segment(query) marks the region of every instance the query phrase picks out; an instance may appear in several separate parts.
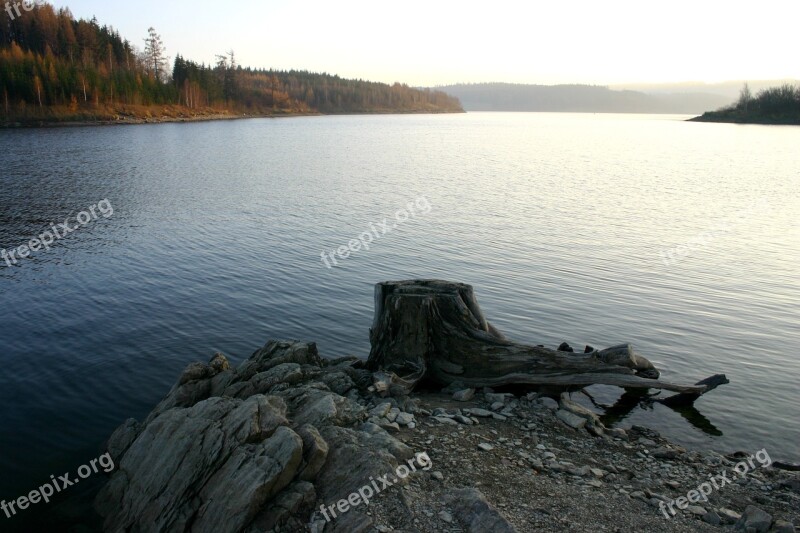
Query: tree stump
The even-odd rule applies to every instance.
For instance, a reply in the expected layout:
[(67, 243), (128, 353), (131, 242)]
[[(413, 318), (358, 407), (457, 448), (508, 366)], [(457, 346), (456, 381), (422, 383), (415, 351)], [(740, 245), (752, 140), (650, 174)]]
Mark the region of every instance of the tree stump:
[(488, 322), (481, 311), (470, 285), (437, 280), (413, 280), (378, 283), (375, 289), (375, 318), (370, 332), (371, 350), (367, 365), (373, 371), (376, 389), (393, 394), (408, 394), (423, 378), (444, 386), (458, 381), (469, 387), (495, 387), (507, 385), (527, 385), (534, 387), (573, 389), (595, 384), (605, 384), (628, 388), (663, 389), (678, 392), (682, 403), (689, 403), (717, 385), (727, 381), (724, 376), (715, 376), (693, 385), (681, 385), (658, 380), (660, 374), (650, 361), (634, 352), (630, 343), (581, 354), (516, 343), (507, 339)]

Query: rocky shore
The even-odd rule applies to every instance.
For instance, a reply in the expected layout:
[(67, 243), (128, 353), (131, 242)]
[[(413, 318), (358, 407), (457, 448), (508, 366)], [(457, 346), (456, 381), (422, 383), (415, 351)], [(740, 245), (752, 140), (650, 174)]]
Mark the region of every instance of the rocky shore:
[[(324, 360), (313, 343), (272, 341), (234, 369), (221, 353), (206, 363), (190, 363), (170, 392), (143, 421), (127, 420), (109, 438), (108, 447), (117, 467), (94, 502), (107, 531), (275, 532), (354, 533), (362, 532), (697, 531), (793, 532), (800, 523), (800, 474), (760, 462), (764, 456), (731, 455), (685, 450), (643, 427), (605, 429), (595, 414), (571, 401), (568, 394), (553, 398), (531, 393), (523, 396), (458, 387), (397, 397), (383, 397), (375, 391), (373, 375), (357, 357)], [(699, 485), (713, 481), (715, 486), (704, 501), (681, 502), (680, 497), (697, 498)], [(735, 469), (748, 461), (752, 467), (742, 476)], [(365, 487), (370, 487), (369, 504), (364, 504)]]

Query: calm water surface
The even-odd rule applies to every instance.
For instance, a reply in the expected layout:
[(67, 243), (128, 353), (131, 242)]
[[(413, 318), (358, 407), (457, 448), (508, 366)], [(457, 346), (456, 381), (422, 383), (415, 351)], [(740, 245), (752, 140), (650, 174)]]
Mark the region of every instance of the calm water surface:
[[(8, 501), (98, 456), (103, 440), (127, 417), (142, 418), (168, 390), (186, 364), (221, 351), (238, 363), (271, 338), (315, 340), (324, 356), (368, 355), (374, 283), (389, 279), (441, 278), (473, 284), (487, 318), (511, 338), (530, 343), (606, 346), (629, 341), (662, 370), (664, 379), (692, 382), (718, 372), (727, 374), (732, 383), (700, 399), (697, 412), (680, 414), (659, 405), (624, 411), (620, 426), (644, 423), (687, 445), (724, 451), (768, 449), (773, 459), (799, 461), (800, 293), (800, 128), (685, 123), (676, 116), (476, 113), (467, 115), (323, 117), (118, 127), (0, 131), (0, 248), (12, 249), (105, 198), (113, 205), (114, 215), (91, 223), (11, 268), (0, 261), (0, 495)], [(319, 253), (340, 247), (421, 196), (431, 207), (329, 270)], [(615, 388), (593, 387), (590, 391), (598, 405), (612, 405), (620, 395)], [(705, 234), (705, 239), (671, 263), (661, 254)], [(91, 483), (70, 489), (70, 498), (86, 501)], [(32, 514), (49, 512), (41, 503)]]

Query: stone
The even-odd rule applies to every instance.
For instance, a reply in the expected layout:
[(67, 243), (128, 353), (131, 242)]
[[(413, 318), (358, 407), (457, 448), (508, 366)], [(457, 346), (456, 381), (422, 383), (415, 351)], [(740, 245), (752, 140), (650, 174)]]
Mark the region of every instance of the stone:
[(619, 438), (627, 441), (628, 436), (626, 431), (621, 428), (607, 428), (606, 431), (609, 435), (615, 438)]
[(686, 510), (690, 513), (696, 516), (702, 517), (703, 516), (707, 513), (707, 510), (701, 506), (695, 505), (689, 505)]
[(409, 413), (401, 412), (396, 416), (395, 421), (396, 423), (407, 426), (414, 422), (414, 415)]
[(450, 418), (442, 416), (433, 416), (432, 419), (440, 423), (448, 425), (458, 425), (458, 421), (457, 423), (453, 418)]
[(490, 444), (482, 442), (477, 445), (478, 448), (484, 451), (491, 451), (495, 448)]
[(783, 520), (776, 520), (770, 532), (771, 533), (795, 533), (796, 530), (794, 525), (790, 522)]
[(473, 416), (485, 418), (488, 417), (492, 417), (493, 413), (490, 411), (480, 408), (474, 408), (470, 409), (465, 409), (464, 411)]
[(259, 531), (301, 531), (305, 530), (306, 517), (311, 514), (316, 498), (316, 492), (312, 483), (301, 481), (296, 481), (290, 485), (265, 507), (260, 511), (253, 521), (253, 529)]
[(509, 395), (505, 393), (484, 393), (485, 401), (491, 404), (499, 403), (504, 405)]
[(772, 525), (772, 516), (759, 508), (751, 505), (746, 507), (745, 511), (734, 526), (734, 530), (745, 531), (749, 533), (767, 533)]
[(539, 399), (539, 400), (544, 408), (554, 411), (558, 410), (559, 406), (558, 402), (552, 398), (548, 397), (543, 397)]
[(297, 433), (301, 438), (303, 442), (303, 465), (298, 475), (298, 479), (305, 481), (314, 481), (317, 475), (326, 461), (329, 449), (327, 444), (315, 427), (311, 425), (305, 425), (298, 428)]
[(391, 422), (395, 422), (398, 415), (399, 415), (400, 411), (397, 407), (393, 407), (386, 413), (385, 418), (387, 419)]
[(467, 425), (473, 425), (473, 423), (472, 419), (462, 415), (454, 415), (453, 419), (462, 424)]
[(709, 511), (701, 517), (703, 521), (712, 525), (717, 526), (721, 525), (722, 521), (720, 516), (714, 511)]
[(343, 396), (356, 386), (355, 382), (350, 378), (348, 374), (342, 371), (343, 372), (337, 372), (325, 373), (320, 377), (320, 381), (328, 386), (331, 391)]
[(378, 405), (369, 411), (369, 416), (374, 416), (380, 418), (385, 417), (392, 408), (392, 404), (389, 402), (385, 402)]
[(675, 459), (678, 455), (678, 451), (670, 448), (664, 447), (659, 447), (652, 451), (650, 455), (656, 458), (663, 459), (670, 459), (668, 460)]
[(400, 425), (395, 422), (389, 422), (391, 423), (386, 423), (378, 424), (381, 428), (390, 432), (395, 433), (400, 431)]
[[(137, 529), (144, 531), (183, 530), (188, 522), (199, 529), (229, 531), (244, 528), (267, 501), (290, 483), (302, 464), (303, 443), (300, 436), (286, 426), (286, 405), (280, 398), (258, 395), (244, 400), (216, 397), (199, 402), (191, 407), (170, 409), (147, 423), (122, 455), (108, 484), (102, 488), (96, 499), (96, 508), (105, 519), (105, 528), (116, 530)], [(195, 493), (196, 497), (186, 499), (183, 495)]]
[(468, 401), (473, 399), (475, 395), (476, 389), (470, 388), (468, 389), (464, 389), (457, 391), (453, 395), (453, 399), (457, 401), (464, 402)]
[(107, 449), (115, 463), (119, 462), (119, 459), (138, 436), (141, 430), (141, 425), (134, 419), (128, 419), (112, 433), (107, 446)]
[(569, 343), (563, 342), (558, 346), (557, 351), (570, 352), (574, 352), (574, 349), (568, 344)]
[(438, 515), (441, 520), (447, 523), (452, 523), (453, 521), (453, 517), (449, 512), (445, 511), (441, 511)]
[(514, 527), (492, 506), (488, 502), (481, 492), (474, 488), (463, 488), (448, 491), (444, 496), (445, 501), (452, 509), (454, 513), (465, 526), (467, 532), (517, 533)]
[(587, 424), (587, 420), (569, 411), (563, 409), (559, 409), (556, 413), (556, 417), (563, 422), (569, 426), (575, 429), (579, 429), (583, 428)]

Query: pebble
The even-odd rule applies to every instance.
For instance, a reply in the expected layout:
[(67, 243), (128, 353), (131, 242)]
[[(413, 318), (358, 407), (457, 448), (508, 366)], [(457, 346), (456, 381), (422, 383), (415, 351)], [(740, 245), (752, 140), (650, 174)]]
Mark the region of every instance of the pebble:
[(471, 389), (465, 389), (457, 391), (453, 395), (453, 399), (457, 401), (465, 402), (470, 400), (474, 398), (475, 393), (475, 389), (469, 388)]
[(692, 514), (696, 515), (697, 516), (703, 516), (707, 513), (706, 509), (700, 506), (694, 505), (689, 505), (686, 510)]
[(479, 443), (478, 446), (478, 448), (484, 451), (491, 451), (495, 448), (493, 446), (487, 443)]

